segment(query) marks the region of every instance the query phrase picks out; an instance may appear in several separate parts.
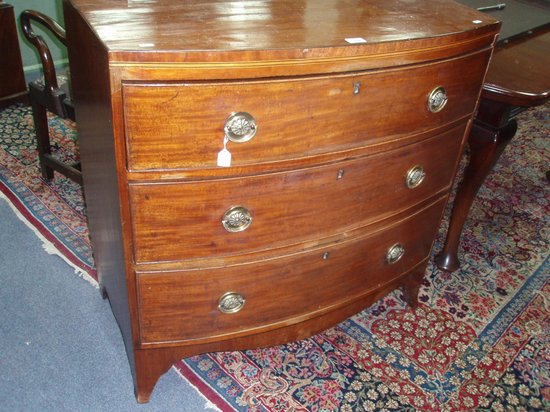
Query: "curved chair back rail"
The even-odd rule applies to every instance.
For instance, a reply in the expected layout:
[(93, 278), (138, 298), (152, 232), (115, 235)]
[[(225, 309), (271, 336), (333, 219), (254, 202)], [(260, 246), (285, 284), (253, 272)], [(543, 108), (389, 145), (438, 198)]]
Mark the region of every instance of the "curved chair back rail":
[(37, 80), (29, 83), (29, 99), (32, 106), (33, 117), (36, 135), (39, 162), (43, 178), (49, 180), (54, 178), (54, 170), (82, 185), (82, 174), (78, 163), (72, 164), (63, 162), (52, 149), (52, 143), (50, 139), (47, 113), (51, 112), (61, 118), (75, 120), (74, 109), (70, 94), (70, 79), (64, 84), (58, 80), (56, 70), (50, 50), (44, 38), (33, 30), (33, 23), (37, 23), (56, 37), (63, 45), (67, 46), (66, 37), (64, 28), (51, 18), (39, 12), (32, 10), (24, 10), (20, 16), (20, 20), (24, 35), (38, 51), (43, 71), (44, 80)]
[(23, 32), (25, 36), (36, 48), (39, 54), (44, 74), (44, 78), (45, 88), (52, 92), (58, 88), (58, 84), (54, 64), (50, 50), (43, 38), (38, 34), (34, 32), (31, 21), (35, 21), (47, 29), (66, 46), (66, 37), (64, 28), (48, 16), (33, 10), (24, 10), (20, 16), (20, 20)]

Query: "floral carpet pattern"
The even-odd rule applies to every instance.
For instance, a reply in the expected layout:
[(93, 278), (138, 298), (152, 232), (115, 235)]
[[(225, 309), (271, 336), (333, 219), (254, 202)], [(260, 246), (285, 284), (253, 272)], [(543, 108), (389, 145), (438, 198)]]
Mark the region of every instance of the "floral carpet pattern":
[[(420, 305), (415, 311), (407, 307), (397, 290), (367, 309), (329, 330), (305, 340), (275, 347), (239, 352), (223, 352), (198, 356), (179, 362), (175, 367), (212, 402), (225, 411), (550, 411), (550, 183), (544, 175), (550, 168), (550, 104), (519, 115), (519, 131), (480, 191), (471, 211), (462, 237), (461, 270), (445, 274), (430, 263), (419, 295)], [(0, 112), (0, 190), (47, 241), (51, 242), (75, 267), (95, 278), (81, 189), (78, 185), (58, 175), (48, 184), (40, 176), (33, 136), (32, 116), (28, 107), (14, 106)], [(54, 151), (64, 158), (76, 158), (74, 125), (51, 117), (51, 128), (54, 135)], [(448, 219), (447, 213), (434, 248), (440, 250)]]

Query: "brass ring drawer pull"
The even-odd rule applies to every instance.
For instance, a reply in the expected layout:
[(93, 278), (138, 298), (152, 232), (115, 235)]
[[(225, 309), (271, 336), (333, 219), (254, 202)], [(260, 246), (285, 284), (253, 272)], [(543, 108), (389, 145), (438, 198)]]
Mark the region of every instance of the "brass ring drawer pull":
[(406, 175), (406, 184), (409, 189), (412, 189), (417, 187), (423, 182), (426, 175), (425, 171), (421, 165), (416, 165), (409, 169)]
[(395, 244), (389, 248), (386, 254), (386, 262), (389, 264), (393, 264), (399, 261), (403, 256), (405, 252), (404, 246), (399, 243)]
[(219, 298), (218, 305), (218, 309), (223, 313), (230, 314), (239, 312), (244, 306), (246, 301), (244, 297), (238, 293), (234, 292), (227, 292)]
[(252, 222), (252, 218), (251, 214), (248, 209), (242, 206), (236, 206), (227, 210), (224, 214), (222, 218), (222, 224), (225, 229), (229, 232), (240, 232), (246, 230), (250, 226)]
[(255, 135), (258, 129), (254, 117), (248, 113), (244, 112), (237, 112), (231, 114), (226, 120), (224, 128), (225, 135), (231, 142), (242, 143), (251, 140)]
[(428, 108), (431, 113), (436, 113), (442, 110), (445, 106), (448, 100), (447, 94), (445, 88), (440, 85), (432, 90), (428, 97)]

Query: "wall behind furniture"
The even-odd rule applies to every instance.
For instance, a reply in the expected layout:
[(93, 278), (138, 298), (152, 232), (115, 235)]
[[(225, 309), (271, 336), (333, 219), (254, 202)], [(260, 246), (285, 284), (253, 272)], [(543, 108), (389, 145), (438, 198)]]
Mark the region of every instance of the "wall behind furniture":
[[(22, 11), (26, 9), (31, 9), (42, 12), (55, 20), (64, 26), (63, 19), (62, 0), (4, 0), (4, 2), (13, 5), (17, 22), (19, 39), (22, 57), (25, 73), (27, 80), (37, 78), (41, 73), (41, 66), (38, 54), (22, 33), (19, 22), (19, 16)], [(39, 24), (34, 24), (35, 30), (44, 37), (50, 48), (56, 67), (62, 67), (67, 65), (67, 53), (64, 46), (56, 39), (41, 29)]]

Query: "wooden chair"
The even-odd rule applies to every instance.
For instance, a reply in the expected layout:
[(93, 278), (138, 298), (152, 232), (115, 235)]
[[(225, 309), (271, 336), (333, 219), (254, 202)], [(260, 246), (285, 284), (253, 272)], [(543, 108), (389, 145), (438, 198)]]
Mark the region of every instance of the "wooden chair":
[(50, 50), (44, 39), (33, 31), (31, 21), (37, 22), (50, 32), (66, 46), (65, 29), (49, 17), (37, 11), (25, 10), (20, 14), (20, 21), (24, 35), (37, 50), (41, 61), (43, 72), (43, 78), (29, 83), (29, 98), (31, 103), (37, 139), (39, 158), (42, 176), (47, 180), (53, 179), (55, 170), (82, 185), (82, 175), (79, 164), (67, 164), (52, 155), (52, 151), (49, 133), (47, 111), (65, 119), (75, 120), (75, 115), (70, 93), (70, 78), (57, 75)]

